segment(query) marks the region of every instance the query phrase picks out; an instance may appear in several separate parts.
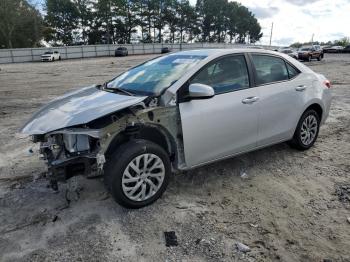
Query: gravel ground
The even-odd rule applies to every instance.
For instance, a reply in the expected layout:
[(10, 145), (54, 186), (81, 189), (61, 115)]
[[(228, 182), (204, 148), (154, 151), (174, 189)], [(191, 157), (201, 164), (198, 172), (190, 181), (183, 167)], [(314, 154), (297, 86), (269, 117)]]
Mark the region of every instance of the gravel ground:
[[(132, 56), (124, 58), (105, 58), (63, 61), (52, 63), (29, 63), (0, 65), (0, 261), (316, 261), (350, 261), (350, 131), (350, 55), (326, 55), (324, 61), (307, 63), (314, 71), (324, 74), (332, 81), (334, 98), (329, 118), (321, 129), (318, 140), (313, 148), (304, 152), (295, 151), (283, 143), (174, 176), (162, 198), (151, 206), (138, 210), (126, 210), (117, 205), (105, 191), (102, 181), (79, 178), (79, 195), (70, 196), (71, 202), (66, 201), (66, 184), (61, 185), (59, 193), (53, 194), (44, 178), (45, 166), (38, 158), (28, 156), (26, 152), (31, 145), (29, 141), (15, 134), (24, 121), (36, 110), (47, 101), (72, 89), (108, 80), (120, 72), (153, 56)], [(178, 247), (165, 247), (164, 231), (175, 231), (178, 239)], [(242, 243), (250, 247), (250, 252), (237, 251), (236, 243)]]

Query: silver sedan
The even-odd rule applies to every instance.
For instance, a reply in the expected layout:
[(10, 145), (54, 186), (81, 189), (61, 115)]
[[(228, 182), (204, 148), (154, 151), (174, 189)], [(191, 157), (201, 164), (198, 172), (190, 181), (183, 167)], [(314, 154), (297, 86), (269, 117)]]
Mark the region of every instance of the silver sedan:
[(322, 75), (318, 74), (289, 56), (280, 53), (258, 49), (206, 49), (179, 52), (155, 58), (131, 69), (101, 85), (94, 85), (65, 95), (48, 104), (33, 116), (22, 128), (22, 132), (31, 135), (34, 142), (40, 142), (41, 157), (47, 160), (52, 187), (57, 189), (57, 181), (64, 180), (79, 174), (90, 176), (103, 176), (107, 187), (117, 202), (128, 208), (139, 208), (150, 204), (159, 198), (166, 189), (171, 173), (192, 168), (285, 141), (299, 150), (309, 149), (316, 141), (320, 126), (327, 119), (331, 101), (330, 82)]

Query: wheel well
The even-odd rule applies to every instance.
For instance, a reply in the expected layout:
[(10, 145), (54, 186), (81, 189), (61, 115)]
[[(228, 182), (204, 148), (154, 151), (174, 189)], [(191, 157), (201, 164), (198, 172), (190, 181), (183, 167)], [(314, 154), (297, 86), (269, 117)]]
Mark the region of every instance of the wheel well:
[(150, 126), (135, 126), (127, 128), (122, 132), (117, 135), (110, 144), (105, 154), (108, 158), (119, 146), (130, 140), (135, 139), (142, 139), (150, 141), (158, 145), (164, 149), (169, 155), (171, 162), (175, 157), (175, 146), (173, 141), (171, 138), (170, 134), (167, 134), (167, 131), (162, 129), (158, 127)]
[(312, 109), (316, 111), (321, 121), (322, 117), (323, 111), (321, 106), (318, 104), (313, 104), (309, 106), (305, 111), (306, 111), (310, 109)]

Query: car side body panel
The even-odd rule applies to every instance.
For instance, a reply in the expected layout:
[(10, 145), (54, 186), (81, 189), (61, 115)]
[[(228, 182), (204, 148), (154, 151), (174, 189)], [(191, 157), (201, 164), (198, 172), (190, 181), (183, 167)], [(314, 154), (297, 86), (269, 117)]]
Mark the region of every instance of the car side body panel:
[(217, 95), (209, 99), (197, 100), (181, 103), (179, 105), (183, 132), (185, 159), (187, 167), (193, 167), (207, 162), (243, 151), (255, 149), (257, 138), (258, 111), (256, 103), (250, 104), (243, 104), (241, 101), (248, 97), (252, 97), (257, 95), (257, 89), (248, 88), (241, 90)]
[[(294, 133), (294, 130), (302, 112), (300, 112), (303, 108), (308, 97), (307, 93), (308, 93), (307, 89), (312, 89), (312, 79), (306, 74), (301, 73), (296, 78), (289, 80), (255, 87), (259, 90), (259, 95), (260, 99), (258, 103), (259, 108), (258, 141), (258, 145), (268, 145), (279, 141), (291, 139)], [(297, 91), (299, 88), (306, 88), (303, 90)]]

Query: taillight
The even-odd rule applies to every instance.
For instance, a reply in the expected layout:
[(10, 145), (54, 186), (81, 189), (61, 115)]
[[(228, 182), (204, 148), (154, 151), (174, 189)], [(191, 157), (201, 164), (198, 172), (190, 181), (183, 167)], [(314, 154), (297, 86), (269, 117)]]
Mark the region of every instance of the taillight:
[(328, 88), (331, 88), (331, 84), (329, 80), (324, 80), (323, 84)]

